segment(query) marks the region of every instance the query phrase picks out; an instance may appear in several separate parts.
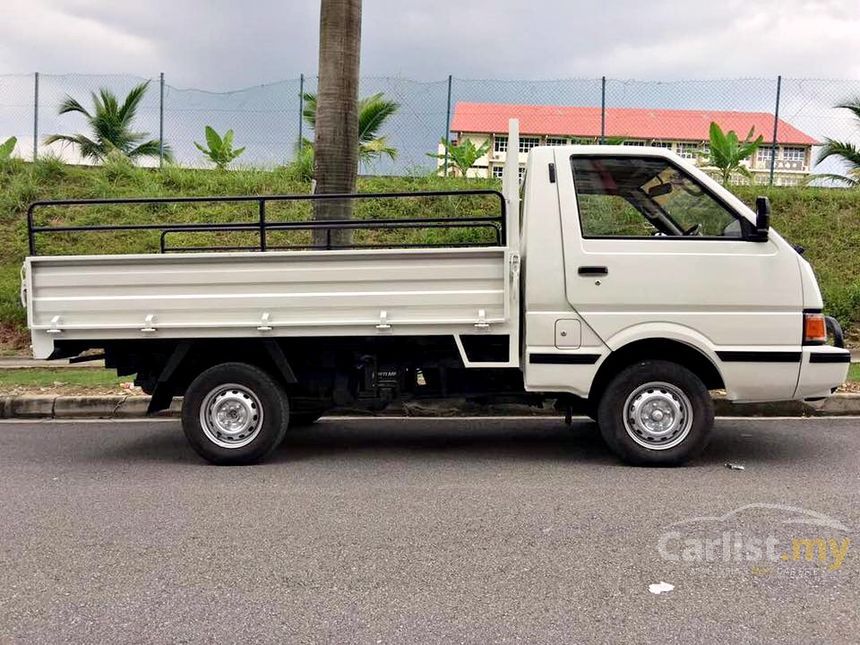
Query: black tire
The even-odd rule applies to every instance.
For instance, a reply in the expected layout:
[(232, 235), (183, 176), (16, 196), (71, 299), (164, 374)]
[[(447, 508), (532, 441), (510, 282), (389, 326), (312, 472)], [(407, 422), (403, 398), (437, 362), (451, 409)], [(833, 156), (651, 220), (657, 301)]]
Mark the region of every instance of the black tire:
[(637, 363), (623, 370), (609, 383), (600, 400), (598, 415), (601, 434), (612, 452), (626, 463), (637, 465), (681, 465), (700, 454), (707, 444), (714, 421), (714, 409), (710, 394), (700, 379), (685, 367), (667, 361), (650, 360)]
[(311, 426), (323, 416), (323, 412), (299, 412), (290, 414), (290, 429)]
[[(271, 453), (281, 442), (286, 432), (289, 420), (289, 406), (286, 392), (265, 372), (254, 366), (245, 363), (231, 362), (209, 368), (196, 377), (185, 393), (182, 409), (182, 422), (183, 432), (194, 450), (207, 461), (219, 465), (241, 465), (259, 462)], [(201, 416), (205, 405), (207, 417)], [(216, 418), (217, 413), (224, 415)]]

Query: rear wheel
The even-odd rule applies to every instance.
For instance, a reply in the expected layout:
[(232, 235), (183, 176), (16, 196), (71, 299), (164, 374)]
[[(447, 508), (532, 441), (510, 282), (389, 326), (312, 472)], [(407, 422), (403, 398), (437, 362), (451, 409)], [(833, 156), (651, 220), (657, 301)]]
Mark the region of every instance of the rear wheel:
[(191, 383), (183, 398), (182, 417), (183, 432), (194, 450), (207, 461), (221, 465), (234, 465), (254, 463), (266, 457), (283, 439), (289, 419), (289, 407), (286, 392), (266, 373), (252, 365), (241, 363), (225, 363), (210, 368), (203, 372)]
[(713, 403), (708, 391), (700, 379), (688, 369), (674, 363), (656, 360), (640, 362), (625, 369), (612, 380), (604, 392), (598, 408), (598, 416), (601, 433), (609, 448), (625, 462), (633, 464), (660, 465), (680, 465), (698, 455), (707, 445), (714, 419)]

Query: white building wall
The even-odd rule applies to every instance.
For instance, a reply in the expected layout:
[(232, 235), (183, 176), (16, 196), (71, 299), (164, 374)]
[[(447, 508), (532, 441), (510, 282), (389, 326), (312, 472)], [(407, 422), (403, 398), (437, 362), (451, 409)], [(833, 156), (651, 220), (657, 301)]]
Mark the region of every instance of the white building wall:
[[(467, 176), (484, 178), (492, 176), (494, 167), (502, 168), (510, 151), (495, 151), (494, 141), (496, 137), (507, 139), (505, 134), (490, 135), (483, 133), (460, 133), (459, 140), (471, 140), (477, 148), (489, 141), (491, 146), (488, 154), (480, 158), (469, 172)], [(783, 157), (785, 145), (778, 146), (774, 181), (775, 185), (796, 185), (803, 182), (810, 173), (812, 163), (810, 146), (793, 146), (789, 144), (787, 147), (802, 147), (806, 149), (805, 159), (802, 163), (785, 161)], [(752, 172), (754, 183), (766, 183), (769, 178), (770, 164), (761, 162), (754, 156), (742, 163)], [(656, 144), (667, 143), (673, 152), (684, 156), (684, 146), (689, 144), (700, 145), (700, 142), (680, 141), (664, 141)], [(556, 137), (550, 135), (539, 135), (539, 145), (546, 145), (547, 136), (553, 139), (563, 139), (565, 144), (582, 142), (582, 138)], [(528, 152), (517, 152), (521, 170), (525, 168)], [(706, 167), (698, 157), (686, 156), (701, 166)], [(520, 140), (527, 139), (536, 135), (522, 135)], [(740, 183), (743, 178), (739, 176), (736, 183)], [(444, 148), (440, 145), (440, 153), (444, 153)], [(632, 136), (630, 141), (638, 141)], [(439, 166), (444, 165), (440, 159)], [(647, 145), (653, 145), (648, 140)]]

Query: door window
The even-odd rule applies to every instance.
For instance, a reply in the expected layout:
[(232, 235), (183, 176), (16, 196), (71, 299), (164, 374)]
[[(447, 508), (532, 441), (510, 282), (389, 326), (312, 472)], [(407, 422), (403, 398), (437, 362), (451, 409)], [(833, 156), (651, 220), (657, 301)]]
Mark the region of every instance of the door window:
[(742, 238), (746, 227), (745, 220), (733, 212), (684, 171), (661, 157), (606, 156), (573, 156), (571, 160), (583, 237), (673, 237)]

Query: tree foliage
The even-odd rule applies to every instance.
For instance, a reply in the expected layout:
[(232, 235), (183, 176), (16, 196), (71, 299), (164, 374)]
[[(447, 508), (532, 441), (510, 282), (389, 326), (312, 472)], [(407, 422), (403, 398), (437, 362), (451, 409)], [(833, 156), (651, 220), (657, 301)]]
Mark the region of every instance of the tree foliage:
[(10, 160), (13, 152), (17, 144), (17, 138), (13, 136), (8, 139), (0, 145), (0, 162), (4, 162)]
[[(469, 138), (465, 139), (457, 143), (441, 138), (440, 143), (447, 152), (439, 153), (428, 153), (428, 156), (443, 160), (443, 164), (439, 171), (447, 175), (449, 170), (453, 170), (455, 175), (458, 173), (463, 177), (467, 177), (467, 172), (474, 164), (478, 159), (487, 154), (490, 148), (490, 144), (488, 141), (480, 146), (476, 146)], [(447, 156), (447, 166), (444, 164)]]
[(709, 136), (710, 140), (709, 150), (706, 154), (706, 161), (707, 165), (718, 169), (721, 181), (726, 186), (729, 182), (732, 174), (739, 174), (749, 179), (753, 178), (750, 172), (742, 162), (752, 156), (764, 141), (761, 135), (754, 139), (754, 127), (750, 129), (745, 139), (741, 141), (735, 131), (731, 130), (725, 134), (717, 122), (711, 122)]
[[(91, 131), (91, 137), (84, 134), (65, 135), (56, 134), (46, 137), (45, 144), (49, 145), (57, 142), (76, 146), (83, 158), (98, 162), (104, 161), (112, 151), (117, 151), (132, 160), (149, 157), (159, 157), (160, 145), (158, 140), (147, 138), (150, 134), (133, 131), (133, 123), (150, 82), (146, 82), (138, 85), (132, 89), (121, 103), (117, 97), (111, 90), (104, 88), (92, 93), (93, 109), (89, 110), (71, 96), (67, 96), (59, 108), (59, 115), (77, 113), (85, 118)], [(164, 157), (170, 161), (172, 155), (169, 147), (164, 145)]]
[[(358, 104), (359, 116), (359, 156), (362, 161), (370, 161), (385, 156), (393, 160), (397, 155), (397, 150), (389, 145), (387, 136), (380, 133), (384, 125), (401, 106), (397, 103), (385, 98), (383, 93), (378, 93), (360, 99)], [(317, 96), (313, 93), (303, 93), (303, 118), (312, 128), (316, 128)]]
[[(845, 185), (856, 187), (860, 187), (860, 148), (855, 144), (848, 141), (842, 141), (826, 138), (816, 162), (820, 163), (827, 158), (834, 157), (841, 159), (848, 169), (845, 175), (836, 174), (816, 175), (812, 178), (816, 179), (823, 178)], [(844, 102), (834, 107), (849, 110), (854, 116), (860, 131), (860, 96)]]

